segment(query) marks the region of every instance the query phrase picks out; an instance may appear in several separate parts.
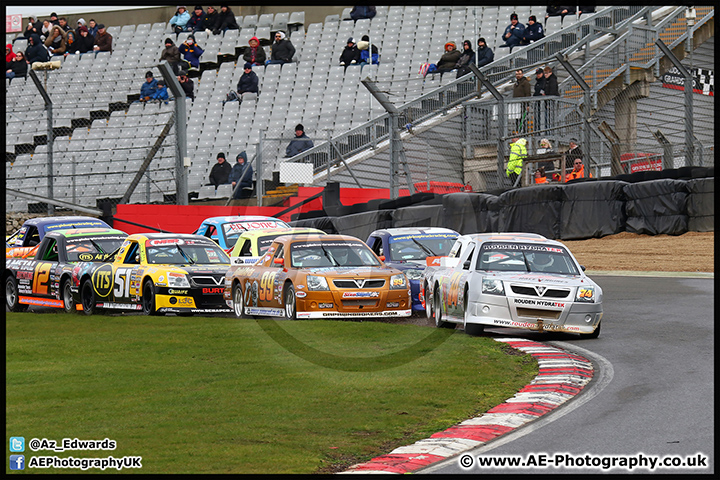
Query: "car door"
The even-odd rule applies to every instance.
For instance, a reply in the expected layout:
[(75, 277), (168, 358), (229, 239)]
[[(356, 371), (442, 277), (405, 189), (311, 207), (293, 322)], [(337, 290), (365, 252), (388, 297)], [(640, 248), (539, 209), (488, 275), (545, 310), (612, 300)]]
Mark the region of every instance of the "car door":
[(273, 308), (277, 308), (283, 306), (282, 292), (277, 291), (278, 287), (284, 279), (285, 276), (283, 271), (285, 259), (285, 249), (283, 244), (277, 244), (277, 247), (272, 256), (270, 261), (264, 269), (260, 277), (258, 295), (258, 301), (261, 306)]
[(142, 286), (138, 284), (136, 272), (140, 267), (141, 261), (141, 247), (138, 241), (132, 239), (126, 247), (122, 256), (119, 256), (113, 264), (113, 297), (116, 302), (121, 303), (133, 303), (133, 298), (137, 298), (142, 290)]
[(466, 248), (461, 249), (460, 260), (452, 272), (448, 281), (443, 283), (444, 295), (447, 314), (462, 316), (463, 312), (463, 299), (465, 280), (468, 276), (473, 263), (471, 261), (475, 248), (474, 243), (470, 243)]
[(53, 283), (58, 281), (55, 277), (56, 268), (59, 264), (58, 250), (59, 246), (57, 240), (53, 238), (47, 241), (42, 245), (36, 254), (35, 259), (37, 261), (33, 269), (31, 291), (33, 296), (45, 297), (49, 297), (54, 295)]

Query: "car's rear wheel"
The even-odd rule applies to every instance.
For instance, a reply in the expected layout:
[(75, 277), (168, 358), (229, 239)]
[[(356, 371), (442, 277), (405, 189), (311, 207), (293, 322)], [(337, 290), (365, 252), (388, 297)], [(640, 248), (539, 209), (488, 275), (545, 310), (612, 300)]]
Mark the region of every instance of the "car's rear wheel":
[(82, 283), (81, 290), (81, 301), (83, 309), (84, 314), (91, 315), (98, 312), (98, 308), (96, 306), (96, 298), (93, 286), (91, 280), (86, 280)]
[(288, 284), (285, 289), (283, 296), (284, 302), (285, 318), (289, 320), (297, 320), (296, 301), (295, 292), (294, 288), (292, 284)]
[(580, 334), (580, 337), (584, 339), (593, 339), (598, 338), (600, 333), (601, 327), (601, 322), (599, 322), (597, 326), (593, 332), (588, 334)]
[(74, 302), (71, 290), (71, 283), (69, 278), (66, 278), (62, 284), (61, 291), (64, 309), (66, 313), (71, 313), (75, 311), (75, 302)]
[(469, 306), (468, 289), (466, 286), (464, 295), (463, 308), (465, 331), (466, 333), (472, 336), (476, 336), (481, 335), (484, 331), (484, 325), (480, 324), (468, 323), (469, 316)]
[(19, 304), (19, 293), (16, 279), (10, 274), (6, 279), (5, 283), (6, 285), (6, 301), (8, 308), (11, 312), (21, 312), (27, 310), (28, 306), (24, 304)]
[(433, 296), (433, 311), (435, 320), (435, 324), (436, 328), (455, 328), (455, 324), (443, 321), (442, 316), (443, 318), (440, 290), (438, 286), (436, 286)]
[(427, 283), (423, 284), (423, 291), (425, 307), (426, 319), (429, 320), (433, 320), (433, 311), (432, 307), (433, 305), (433, 301), (427, 297), (429, 290)]
[(158, 315), (156, 308), (155, 295), (153, 283), (151, 280), (147, 280), (143, 285), (142, 296), (142, 310), (145, 315)]
[(236, 283), (233, 287), (232, 293), (233, 303), (233, 309), (234, 313), (237, 318), (241, 318), (245, 317), (244, 300), (244, 296), (242, 288), (240, 284)]

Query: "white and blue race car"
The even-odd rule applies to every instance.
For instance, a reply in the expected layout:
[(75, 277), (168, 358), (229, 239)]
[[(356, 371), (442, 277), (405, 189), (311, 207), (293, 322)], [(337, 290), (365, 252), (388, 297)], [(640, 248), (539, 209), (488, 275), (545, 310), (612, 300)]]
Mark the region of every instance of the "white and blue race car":
[(469, 335), (480, 335), (486, 326), (516, 328), (543, 331), (576, 333), (588, 338), (598, 338), (603, 313), (601, 288), (584, 274), (584, 269), (563, 244), (536, 234), (518, 233), (489, 233), (459, 236), (448, 256), (441, 258), (440, 266), (429, 266), (425, 269), (423, 283), (427, 316), (438, 327), (454, 327), (459, 323)]

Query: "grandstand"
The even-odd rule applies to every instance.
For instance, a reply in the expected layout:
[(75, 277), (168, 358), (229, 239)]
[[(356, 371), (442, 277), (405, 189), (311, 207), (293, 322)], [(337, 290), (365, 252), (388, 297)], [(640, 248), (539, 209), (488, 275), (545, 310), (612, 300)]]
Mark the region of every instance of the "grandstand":
[[(229, 30), (223, 35), (195, 34), (197, 43), (205, 49), (200, 71), (195, 74), (195, 99), (186, 101), (187, 156), (192, 161), (188, 170), (188, 192), (199, 198), (228, 195), (230, 190), (204, 187), (217, 152), (224, 151), (231, 160), (242, 150), (263, 163), (262, 180), (269, 180), (286, 160), (281, 157), (297, 123), (302, 123), (317, 147), (291, 160), (315, 164), (315, 187), (331, 180), (328, 162), (342, 160), (331, 179), (345, 185), (387, 189), (389, 156), (387, 112), (360, 81), (370, 78), (395, 106), (423, 105), (404, 108), (402, 120), (416, 125), (412, 135), (405, 134), (403, 155), (412, 179), (468, 183), (468, 150), (486, 145), (467, 143), (462, 104), (478, 100), (475, 80), (457, 81), (454, 73), (423, 78), (416, 73), (421, 62), (437, 62), (448, 39), (459, 44), (482, 35), (495, 53), (495, 62), (482, 70), (500, 90), (511, 81), (515, 67), (531, 70), (542, 64), (557, 66), (556, 52), (578, 52), (570, 62), (579, 69), (593, 59), (584, 58), (588, 52), (599, 52), (625, 31), (604, 35), (601, 29), (626, 28), (629, 23), (643, 20), (640, 7), (596, 7), (596, 14), (548, 18), (546, 39), (528, 47), (510, 50), (500, 47), (499, 35), (514, 11), (524, 22), (530, 14), (544, 19), (545, 6), (378, 6), (376, 18), (349, 22), (349, 7), (340, 15), (328, 15), (324, 22), (305, 24), (303, 11), (236, 17), (241, 30)], [(32, 79), (6, 82), (6, 187), (40, 196), (47, 196), (48, 154), (52, 147), (53, 198), (81, 205), (96, 206), (100, 200), (121, 198), (168, 123), (176, 120), (174, 103), (135, 103), (147, 69), (160, 78), (158, 63), (165, 38), (173, 34), (167, 22), (107, 27), (113, 36), (114, 52), (67, 56), (60, 69), (36, 72), (53, 103), (53, 144), (48, 144), (47, 111)], [(276, 30), (286, 30), (297, 51), (293, 63), (256, 68), (261, 92), (256, 102), (223, 102), (244, 71), (241, 55), (249, 38), (257, 35), (266, 51)], [(130, 198), (130, 203), (161, 203), (175, 197), (175, 161), (179, 153), (177, 134), (173, 130), (160, 144), (140, 184)], [(346, 38), (367, 35), (380, 50), (380, 64), (346, 69), (337, 64)], [(577, 115), (582, 97), (566, 72), (556, 69), (564, 86), (563, 97), (579, 102), (574, 108)], [(7, 195), (7, 210), (27, 210), (32, 199)], [(714, 137), (705, 131), (697, 137), (705, 148), (714, 146)], [(670, 15), (671, 7), (656, 7), (655, 24)], [(596, 106), (599, 117), (609, 120), (612, 103)], [(706, 59), (713, 56), (713, 36), (700, 47)], [(656, 103), (642, 102), (639, 111), (647, 112), (657, 108)], [(569, 129), (556, 132), (556, 142), (570, 137)], [(591, 76), (595, 86), (603, 82), (595, 67)], [(710, 7), (698, 8), (698, 18), (715, 11)], [(15, 42), (15, 51), (25, 49), (22, 40)], [(678, 39), (684, 32), (664, 39), (669, 43)], [(180, 34), (175, 43), (181, 44), (188, 33)], [(668, 121), (656, 116), (653, 126)], [(666, 94), (654, 87), (653, 96)], [(590, 39), (600, 45), (590, 49)]]

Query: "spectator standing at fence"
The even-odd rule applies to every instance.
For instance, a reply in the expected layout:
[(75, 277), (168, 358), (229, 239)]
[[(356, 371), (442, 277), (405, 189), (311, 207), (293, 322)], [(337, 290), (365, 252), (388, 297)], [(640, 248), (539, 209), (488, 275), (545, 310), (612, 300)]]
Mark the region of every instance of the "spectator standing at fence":
[(152, 71), (148, 71), (145, 76), (146, 80), (141, 86), (140, 97), (139, 101), (147, 101), (151, 100), (153, 96), (156, 92), (158, 83), (154, 77)]
[[(537, 154), (554, 154), (555, 152), (550, 141), (546, 137), (540, 140), (538, 148), (536, 151)], [(554, 162), (552, 161), (548, 161), (544, 162), (538, 162), (538, 166), (544, 168), (544, 172), (555, 169)]]
[(531, 96), (531, 86), (529, 80), (524, 75), (522, 69), (516, 69), (515, 76), (516, 80), (513, 86), (513, 98), (526, 97)]
[(88, 28), (86, 26), (82, 26), (78, 29), (79, 31), (76, 43), (77, 43), (77, 53), (82, 54), (92, 51), (94, 44), (94, 40), (92, 36), (90, 36)]
[(544, 70), (545, 81), (544, 86), (544, 95), (549, 96), (559, 96), (559, 91), (558, 80), (551, 67), (546, 66)]
[(215, 35), (221, 34), (228, 30), (237, 30), (239, 29), (234, 12), (228, 7), (230, 6), (222, 5), (219, 13), (215, 22), (215, 27), (213, 31)]
[(203, 25), (208, 35), (213, 33), (218, 16), (217, 10), (212, 6), (208, 6), (206, 12), (203, 17)]
[(190, 68), (199, 69), (200, 67), (200, 58), (205, 51), (196, 43), (195, 36), (191, 34), (186, 40), (178, 49), (187, 65), (189, 66), (188, 71)]
[(107, 32), (104, 24), (98, 24), (97, 27), (97, 34), (95, 37), (95, 44), (94, 51), (96, 52), (105, 51), (112, 52), (112, 44), (113, 38), (111, 34)]
[(506, 175), (510, 180), (511, 184), (514, 186), (522, 171), (523, 162), (527, 155), (527, 140), (524, 138), (516, 138), (518, 137), (512, 139), (510, 144), (511, 150), (506, 171)]
[(87, 26), (88, 28), (89, 35), (94, 39), (97, 35), (98, 31), (98, 25), (95, 20), (91, 18), (88, 22)]
[(456, 65), (457, 72), (456, 79), (471, 72), (469, 65), (475, 63), (475, 53), (472, 49), (472, 43), (468, 40), (463, 41), (463, 50), (459, 59)]
[(485, 37), (480, 37), (478, 40), (478, 48), (477, 55), (478, 59), (477, 64), (478, 68), (493, 62), (494, 60), (494, 54), (491, 48), (486, 45)]
[(199, 6), (195, 6), (193, 13), (187, 23), (185, 29), (186, 31), (190, 31), (194, 33), (198, 31), (202, 31), (205, 29), (204, 25), (204, 21), (205, 13), (201, 6), (197, 5)]
[(541, 166), (535, 172), (534, 176), (534, 180), (535, 184), (542, 184), (547, 183), (547, 179), (545, 171), (545, 168)]
[(251, 96), (256, 97), (259, 93), (259, 79), (256, 73), (252, 69), (252, 63), (246, 62), (244, 65), (244, 71), (237, 84), (237, 93), (239, 97), (239, 101), (241, 102)]
[[(357, 45), (360, 52), (360, 63), (361, 67), (370, 63), (370, 59), (372, 56), (372, 64), (379, 65), (379, 53), (377, 45), (371, 43), (370, 39), (368, 35), (363, 35), (360, 42), (359, 41)], [(370, 52), (371, 49), (372, 55)]]
[(215, 186), (215, 189), (217, 189), (218, 185), (225, 184), (229, 184), (229, 176), (231, 172), (232, 167), (225, 161), (225, 154), (221, 152), (217, 154), (217, 162), (212, 168), (209, 176), (210, 184)]
[(543, 68), (538, 68), (536, 71), (536, 81), (534, 87), (534, 91), (533, 96), (542, 96), (544, 93), (544, 89), (545, 79), (544, 72)]
[(25, 29), (23, 34), (24, 38), (29, 39), (31, 34), (35, 33), (39, 35), (43, 33), (42, 32), (43, 22), (39, 21), (35, 15), (31, 15), (29, 18), (28, 24)]
[(271, 59), (266, 62), (266, 64), (282, 64), (291, 62), (296, 50), (294, 46), (289, 39), (287, 39), (285, 34), (282, 30), (275, 33), (275, 40), (271, 47)]
[(295, 137), (289, 144), (286, 148), (286, 152), (285, 157), (288, 158), (295, 156), (304, 151), (308, 150), (314, 146), (312, 140), (307, 137), (304, 131), (304, 127), (302, 124), (298, 124), (295, 128)]
[(583, 161), (584, 157), (583, 152), (577, 143), (576, 139), (570, 139), (568, 144), (569, 148), (565, 154), (565, 165), (566, 169), (570, 169), (574, 168), (574, 159), (578, 158)]
[(178, 48), (174, 43), (172, 39), (168, 37), (164, 41), (165, 47), (161, 53), (160, 62), (165, 61), (169, 63), (172, 68), (175, 75), (178, 75), (180, 70), (179, 66), (180, 62), (180, 52)]
[(237, 199), (244, 198), (249, 198), (252, 196), (253, 186), (252, 178), (253, 174), (253, 169), (247, 159), (247, 155), (244, 150), (237, 155), (236, 159), (237, 163), (232, 168), (229, 178), (229, 180), (232, 185), (234, 194), (233, 197)]
[(261, 66), (265, 65), (266, 59), (266, 54), (264, 50), (260, 45), (259, 40), (255, 35), (248, 41), (249, 47), (245, 49), (243, 56), (243, 60), (250, 63), (255, 66)]
[(66, 36), (65, 32), (58, 24), (52, 27), (50, 35), (46, 39), (44, 43), (50, 53), (54, 56), (56, 56), (64, 54), (66, 49)]
[(510, 48), (520, 45), (524, 36), (524, 32), (525, 28), (523, 24), (518, 22), (518, 17), (516, 13), (512, 13), (510, 18), (512, 22), (505, 29), (502, 35), (502, 40), (506, 43), (502, 46), (512, 47)]
[(6, 77), (11, 82), (13, 78), (26, 78), (27, 74), (28, 65), (22, 52), (17, 52), (13, 58), (10, 62), (6, 62)]
[(544, 30), (542, 24), (538, 23), (535, 15), (530, 15), (525, 30), (522, 44), (527, 45), (539, 40), (544, 37)]
[(178, 77), (178, 80), (182, 89), (187, 97), (194, 100), (194, 82), (188, 76), (188, 72), (184, 70), (180, 70)]
[(350, 16), (353, 21), (356, 21), (360, 19), (371, 19), (375, 17), (377, 12), (375, 6), (359, 5), (361, 6), (353, 6), (353, 7), (350, 13)]
[(178, 6), (174, 16), (170, 19), (169, 24), (171, 28), (173, 28), (174, 33), (178, 34), (185, 31), (185, 27), (190, 19), (190, 15), (187, 11), (186, 6)]
[(32, 34), (28, 41), (28, 46), (25, 51), (25, 57), (29, 65), (31, 65), (35, 62), (45, 62), (49, 61), (49, 54), (47, 49), (42, 42), (38, 34)]
[(349, 65), (353, 64), (359, 64), (360, 58), (360, 52), (353, 38), (352, 37), (347, 39), (346, 45), (343, 50), (341, 54), (340, 61), (340, 65), (345, 67), (345, 71)]
[[(575, 158), (573, 161), (573, 168), (566, 176), (565, 182), (579, 178), (586, 178), (586, 177), (584, 169), (583, 160), (579, 158)], [(591, 172), (587, 177), (588, 178), (592, 178)]]

